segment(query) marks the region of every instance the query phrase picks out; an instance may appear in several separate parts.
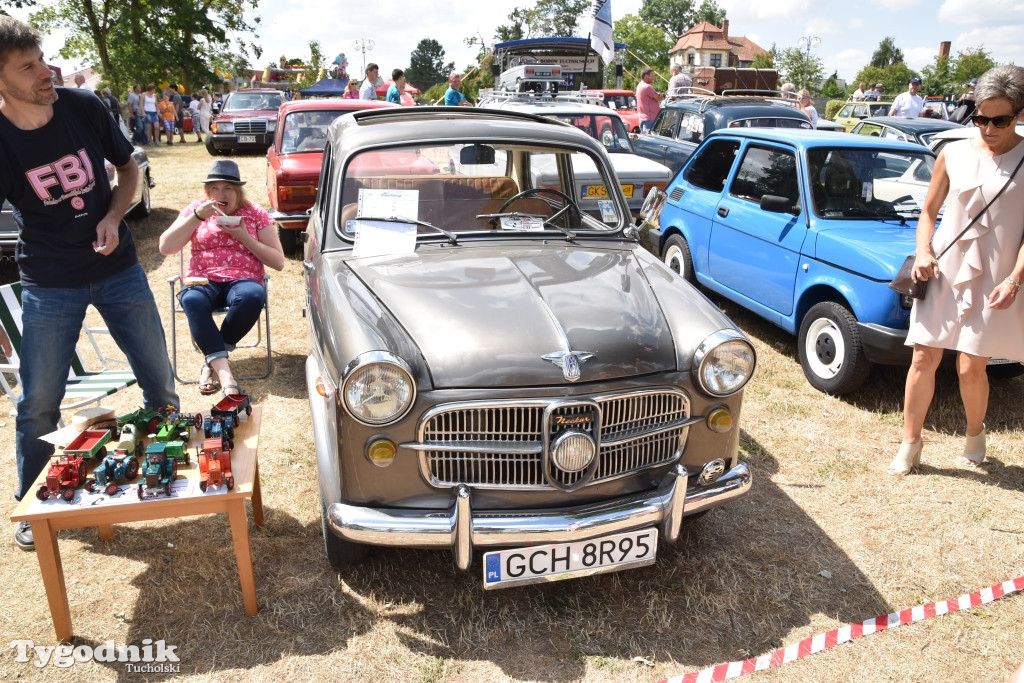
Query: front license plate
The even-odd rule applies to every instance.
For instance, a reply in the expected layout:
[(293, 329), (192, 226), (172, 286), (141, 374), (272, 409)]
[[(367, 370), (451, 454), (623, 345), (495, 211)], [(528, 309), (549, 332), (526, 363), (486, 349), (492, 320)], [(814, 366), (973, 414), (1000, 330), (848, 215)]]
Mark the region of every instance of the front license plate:
[(238, 135), (238, 143), (256, 143), (256, 135)]
[(582, 541), (489, 552), (484, 555), (484, 589), (496, 589), (519, 585), (573, 578), (649, 565), (655, 562), (658, 533), (656, 529), (645, 529)]
[[(602, 185), (596, 186), (584, 186), (583, 189), (584, 196), (587, 198), (607, 198), (607, 191), (606, 187)], [(631, 184), (623, 184), (621, 188), (625, 197), (630, 198), (633, 196), (633, 190), (634, 186)]]

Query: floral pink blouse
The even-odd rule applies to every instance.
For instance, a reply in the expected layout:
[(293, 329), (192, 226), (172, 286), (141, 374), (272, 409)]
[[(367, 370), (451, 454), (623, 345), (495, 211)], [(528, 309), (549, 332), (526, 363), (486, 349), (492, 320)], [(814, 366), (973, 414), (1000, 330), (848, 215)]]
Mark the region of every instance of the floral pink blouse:
[[(216, 213), (198, 226), (190, 240), (191, 252), (186, 277), (204, 277), (213, 282), (227, 282), (242, 279), (252, 279), (262, 283), (265, 269), (261, 261), (239, 242), (216, 226)], [(274, 221), (263, 208), (250, 202), (243, 206), (233, 215), (242, 217), (250, 235), (257, 239), (260, 231), (275, 225)], [(203, 200), (197, 199), (182, 210), (179, 216), (190, 215)]]

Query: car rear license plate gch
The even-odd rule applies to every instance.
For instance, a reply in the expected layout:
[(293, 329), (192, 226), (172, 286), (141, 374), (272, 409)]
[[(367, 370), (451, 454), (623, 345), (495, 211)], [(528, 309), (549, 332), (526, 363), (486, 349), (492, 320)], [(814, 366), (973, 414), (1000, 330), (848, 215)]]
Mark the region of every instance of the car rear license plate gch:
[(489, 552), (484, 555), (484, 588), (489, 590), (527, 584), (560, 580), (616, 571), (653, 564), (656, 558), (658, 531), (651, 528), (580, 541), (565, 543)]
[(256, 143), (256, 135), (238, 135), (238, 143)]

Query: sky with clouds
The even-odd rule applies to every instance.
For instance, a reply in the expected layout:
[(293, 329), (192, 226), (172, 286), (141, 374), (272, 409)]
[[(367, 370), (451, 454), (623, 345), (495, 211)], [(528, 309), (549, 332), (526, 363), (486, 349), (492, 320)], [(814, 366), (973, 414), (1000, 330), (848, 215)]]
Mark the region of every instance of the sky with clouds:
[[(802, 36), (820, 37), (820, 44), (811, 52), (821, 60), (827, 74), (837, 71), (840, 78), (851, 80), (886, 36), (890, 36), (904, 53), (907, 64), (916, 71), (933, 62), (941, 41), (951, 41), (953, 54), (967, 48), (983, 47), (998, 63), (1024, 64), (1024, 0), (986, 0), (979, 6), (970, 0), (774, 0), (765, 3), (746, 0), (717, 0), (730, 21), (730, 35), (747, 37), (768, 50), (773, 43), (779, 48), (796, 47)], [(379, 0), (365, 7), (344, 1), (331, 5), (320, 0), (261, 0), (259, 10), (262, 20), (258, 35), (264, 51), (260, 67), (284, 54), (289, 58), (309, 57), (308, 43), (315, 39), (329, 58), (343, 52), (349, 60), (349, 73), (362, 71), (364, 55), (352, 47), (355, 40), (373, 40), (374, 48), (364, 58), (379, 64), (383, 74), (408, 66), (410, 54), (420, 40), (433, 37), (445, 49), (446, 59), (461, 69), (474, 62), (476, 49), (466, 46), (463, 39), (475, 35), (491, 45), (496, 27), (507, 22), (507, 15), (515, 6), (532, 5), (531, 0), (496, 2), (457, 0), (446, 3), (411, 3), (407, 0)], [(641, 0), (610, 0), (613, 19), (640, 12)], [(59, 50), (58, 35), (43, 44), (48, 55)]]

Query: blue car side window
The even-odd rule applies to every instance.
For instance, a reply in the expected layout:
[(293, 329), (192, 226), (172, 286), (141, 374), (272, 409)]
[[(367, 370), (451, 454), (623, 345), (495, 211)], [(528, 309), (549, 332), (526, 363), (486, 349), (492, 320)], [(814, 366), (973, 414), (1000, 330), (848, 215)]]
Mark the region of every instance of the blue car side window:
[(716, 140), (705, 145), (689, 166), (685, 176), (685, 180), (696, 187), (715, 192), (722, 192), (740, 144), (737, 140)]

